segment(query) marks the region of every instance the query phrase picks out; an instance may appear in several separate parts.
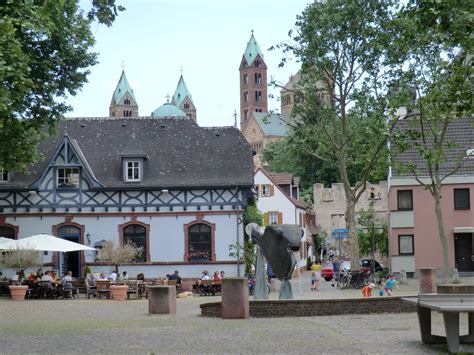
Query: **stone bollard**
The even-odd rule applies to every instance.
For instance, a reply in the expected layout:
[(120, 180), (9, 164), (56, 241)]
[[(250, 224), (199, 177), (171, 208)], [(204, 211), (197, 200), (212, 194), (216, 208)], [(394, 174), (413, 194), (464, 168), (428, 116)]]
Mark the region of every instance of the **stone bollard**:
[(222, 279), (222, 319), (244, 319), (249, 318), (249, 301), (248, 280), (245, 278), (230, 278), (226, 277)]
[(407, 279), (407, 275), (405, 270), (403, 269), (401, 270), (400, 271), (400, 284), (404, 285), (408, 284)]
[(149, 286), (148, 288), (149, 292), (148, 296), (149, 314), (176, 314), (176, 286)]
[(435, 276), (436, 270), (433, 268), (421, 268), (423, 269), (419, 269), (419, 277), (420, 289), (419, 293), (421, 294), (432, 293), (436, 293), (436, 280)]

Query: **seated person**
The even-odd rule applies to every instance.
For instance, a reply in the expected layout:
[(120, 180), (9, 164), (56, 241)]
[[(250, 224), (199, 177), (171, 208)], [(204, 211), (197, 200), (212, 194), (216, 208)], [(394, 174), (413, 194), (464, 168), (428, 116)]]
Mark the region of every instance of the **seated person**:
[(49, 274), (51, 278), (53, 283), (57, 283), (58, 281), (57, 275), (55, 271), (50, 271), (50, 273)]
[(206, 280), (211, 280), (211, 278), (208, 271), (206, 270), (204, 270), (198, 280), (198, 284), (201, 284), (201, 281)]
[(176, 280), (177, 288), (178, 289), (180, 287), (182, 280), (177, 269), (176, 271), (175, 269), (174, 273), (168, 276), (168, 280)]
[(71, 282), (73, 281), (72, 272), (73, 271), (68, 271), (68, 273), (61, 279), (61, 283), (63, 287), (64, 287), (64, 286), (67, 282)]
[(41, 273), (43, 272), (40, 272), (33, 276), (33, 283), (38, 284), (40, 284), (42, 279), (43, 274)]
[(102, 281), (106, 281), (108, 280), (105, 273), (102, 272), (102, 274), (101, 272), (97, 280)]
[(225, 272), (224, 271), (220, 271), (220, 278), (223, 279), (225, 275)]
[(139, 281), (145, 281), (145, 278), (143, 273), (138, 273), (136, 279)]
[(54, 284), (53, 278), (51, 277), (49, 269), (48, 271), (46, 271), (44, 275), (41, 277), (41, 281), (48, 281), (52, 283), (50, 284)]
[(122, 275), (119, 278), (120, 281), (124, 282), (128, 281), (129, 277), (127, 271), (123, 271)]
[(220, 282), (221, 280), (220, 273), (217, 271), (215, 271), (213, 275), (212, 280), (214, 282)]
[(117, 273), (115, 271), (111, 271), (113, 272), (109, 274), (107, 278), (109, 280), (113, 282), (114, 283), (116, 282), (117, 278)]

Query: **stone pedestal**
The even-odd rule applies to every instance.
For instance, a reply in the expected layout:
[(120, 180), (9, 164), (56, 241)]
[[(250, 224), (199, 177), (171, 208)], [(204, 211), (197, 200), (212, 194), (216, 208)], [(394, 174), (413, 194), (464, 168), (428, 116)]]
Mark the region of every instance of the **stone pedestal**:
[(176, 286), (148, 286), (149, 292), (148, 296), (149, 312), (151, 314), (176, 314)]
[(419, 270), (420, 294), (432, 293), (436, 293), (436, 277), (435, 279), (436, 270), (433, 268), (424, 268)]
[(249, 318), (249, 301), (248, 280), (245, 278), (230, 278), (226, 277), (222, 279), (222, 319), (244, 319)]

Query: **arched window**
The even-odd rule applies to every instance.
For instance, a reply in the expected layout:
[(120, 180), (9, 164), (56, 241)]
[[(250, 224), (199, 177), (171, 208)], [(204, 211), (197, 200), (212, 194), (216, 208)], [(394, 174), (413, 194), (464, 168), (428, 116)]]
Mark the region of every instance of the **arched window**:
[(134, 261), (139, 262), (145, 262), (147, 253), (146, 246), (146, 229), (142, 226), (137, 224), (133, 224), (125, 227), (123, 231), (123, 241), (124, 245), (130, 243), (142, 248), (142, 251), (135, 257)]
[(188, 238), (189, 248), (189, 261), (212, 261), (212, 246), (211, 231), (211, 227), (205, 224), (195, 224), (190, 226), (188, 230), (189, 240)]
[(11, 239), (15, 239), (15, 236), (16, 234), (14, 229), (6, 226), (0, 226), (0, 237), (8, 238)]

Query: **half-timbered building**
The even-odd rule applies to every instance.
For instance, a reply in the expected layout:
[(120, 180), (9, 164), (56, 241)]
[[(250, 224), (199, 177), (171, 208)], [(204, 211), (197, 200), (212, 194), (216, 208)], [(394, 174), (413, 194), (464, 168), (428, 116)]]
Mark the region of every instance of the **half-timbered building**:
[[(25, 173), (3, 172), (0, 184), (0, 235), (17, 239), (41, 233), (46, 233), (87, 245), (99, 247), (107, 239), (119, 244), (132, 242), (143, 248), (143, 252), (128, 264), (121, 267), (131, 275), (142, 273), (147, 277), (163, 276), (177, 269), (183, 277), (198, 276), (203, 269), (222, 270), (228, 275), (237, 275), (238, 264), (235, 258), (229, 256), (229, 245), (243, 239), (242, 214), (253, 185), (252, 150), (238, 129), (231, 127), (200, 127), (185, 115), (181, 117), (78, 118), (61, 120), (57, 135), (42, 142), (38, 148), (42, 158)], [(59, 270), (60, 274), (71, 269), (75, 276), (82, 276), (86, 265), (93, 271), (110, 271), (111, 265), (98, 262), (96, 252), (47, 253), (43, 256), (44, 266)]]

